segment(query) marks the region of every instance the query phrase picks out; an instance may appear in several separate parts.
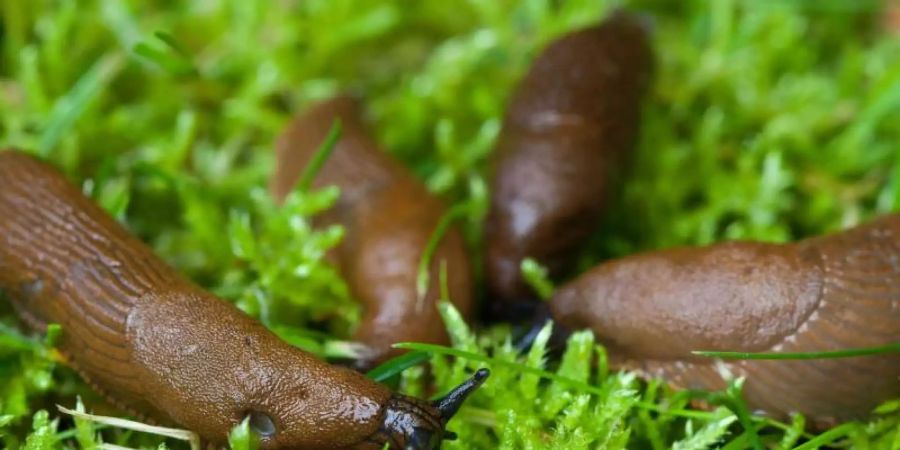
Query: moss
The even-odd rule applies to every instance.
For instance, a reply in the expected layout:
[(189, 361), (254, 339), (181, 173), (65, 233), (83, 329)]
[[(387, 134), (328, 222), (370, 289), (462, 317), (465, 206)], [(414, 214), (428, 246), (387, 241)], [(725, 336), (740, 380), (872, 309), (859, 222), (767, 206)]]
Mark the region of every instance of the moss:
[[(272, 140), (293, 113), (319, 99), (347, 89), (362, 93), (379, 139), (450, 203), (458, 204), (470, 244), (479, 245), (487, 197), (484, 170), (509, 94), (539, 48), (552, 37), (602, 17), (616, 2), (605, 0), (382, 1), (310, 0), (299, 2), (230, 1), (0, 0), (0, 146), (15, 146), (50, 158), (87, 192), (177, 268), (260, 319), (292, 343), (323, 356), (347, 355), (352, 348), (342, 343), (360, 314), (338, 274), (321, 257), (341, 239), (341, 229), (314, 230), (307, 217), (333, 203), (336, 191), (295, 192), (284, 208), (276, 208), (263, 190), (272, 166)], [(619, 200), (581, 261), (583, 265), (642, 249), (743, 238), (784, 241), (844, 227), (900, 207), (900, 42), (879, 30), (881, 1), (726, 0), (681, 2), (636, 0), (626, 3), (651, 15), (656, 23), (657, 75), (644, 117), (640, 150)], [(787, 424), (743, 418), (738, 386), (715, 397), (727, 409), (692, 411), (687, 395), (606, 371), (603, 349), (585, 332), (572, 336), (559, 364), (546, 364), (546, 332), (525, 356), (511, 347), (509, 329), (501, 325), (473, 335), (450, 309), (446, 312), (456, 349), (427, 348), (433, 374), (442, 392), (481, 365), (491, 365), (495, 375), (450, 425), (461, 437), (448, 448), (743, 448), (757, 442), (779, 448), (812, 448), (837, 441), (860, 448), (899, 448), (900, 420), (897, 403), (888, 404), (869, 422), (844, 424), (814, 437), (804, 433), (802, 416)], [(0, 437), (7, 447), (44, 449), (93, 444), (97, 433), (116, 445), (158, 445), (152, 438), (80, 423), (75, 434), (68, 421), (52, 422), (41, 409), (82, 392), (90, 406), (90, 393), (42, 341), (19, 334), (5, 301), (0, 304)], [(409, 392), (424, 393), (420, 368), (411, 368), (393, 381)]]

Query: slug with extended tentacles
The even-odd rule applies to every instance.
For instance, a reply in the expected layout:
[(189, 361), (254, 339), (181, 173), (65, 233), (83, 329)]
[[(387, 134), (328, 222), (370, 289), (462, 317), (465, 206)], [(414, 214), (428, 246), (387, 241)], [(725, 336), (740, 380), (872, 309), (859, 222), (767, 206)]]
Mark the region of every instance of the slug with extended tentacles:
[(449, 299), (466, 318), (472, 310), (472, 276), (468, 253), (461, 233), (452, 226), (444, 235), (431, 258), (429, 284), (423, 297), (417, 291), (417, 272), (426, 248), (446, 210), (437, 198), (401, 164), (379, 149), (362, 124), (359, 102), (349, 97), (337, 97), (314, 106), (288, 126), (277, 142), (277, 166), (271, 182), (271, 192), (280, 202), (294, 188), (302, 172), (325, 139), (334, 120), (341, 120), (342, 133), (332, 153), (313, 181), (314, 188), (335, 185), (341, 189), (340, 199), (334, 208), (316, 220), (321, 224), (341, 223), (346, 231), (344, 241), (331, 256), (350, 286), (353, 295), (364, 304), (364, 315), (353, 339), (364, 344), (368, 350), (357, 363), (359, 367), (368, 367), (399, 353), (390, 346), (398, 342), (447, 343), (448, 337), (436, 303), (440, 297), (441, 267), (445, 264)]
[(674, 385), (686, 388), (720, 389), (726, 386), (720, 369), (746, 377), (744, 392), (750, 407), (779, 415), (801, 411), (822, 424), (866, 415), (881, 402), (900, 396), (900, 354), (833, 359), (801, 360), (742, 360), (721, 363), (691, 354), (695, 350), (758, 352), (811, 352), (876, 347), (900, 341), (900, 215), (893, 214), (845, 231), (786, 244), (737, 241), (702, 247), (678, 248), (639, 254), (601, 264), (558, 290), (549, 305), (554, 318), (565, 327), (592, 329), (622, 365), (668, 379)]
[(550, 44), (536, 60), (515, 94), (509, 107), (492, 162), (491, 203), (486, 229), (486, 276), (495, 314), (510, 317), (521, 315), (514, 309), (533, 304), (527, 300), (535, 298), (524, 282), (519, 269), (525, 257), (535, 258), (549, 269), (551, 276), (558, 276), (571, 265), (572, 254), (596, 228), (615, 180), (620, 177), (625, 161), (635, 145), (639, 121), (641, 98), (650, 78), (652, 57), (644, 25), (639, 18), (623, 13), (617, 13), (601, 24), (568, 34)]
[(261, 435), (263, 449), (381, 449), (388, 443), (392, 448), (436, 449), (448, 434), (444, 426), (463, 401), (488, 376), (484, 369), (440, 401), (432, 403), (397, 394), (352, 370), (331, 366), (288, 344), (230, 304), (212, 296), (179, 275), (50, 166), (18, 151), (1, 151), (0, 156), (0, 287), (9, 295), (19, 316), (37, 331), (53, 322), (63, 326), (58, 346), (68, 362), (96, 390), (127, 411), (186, 427), (213, 444), (224, 444), (231, 428), (249, 416), (251, 427)]

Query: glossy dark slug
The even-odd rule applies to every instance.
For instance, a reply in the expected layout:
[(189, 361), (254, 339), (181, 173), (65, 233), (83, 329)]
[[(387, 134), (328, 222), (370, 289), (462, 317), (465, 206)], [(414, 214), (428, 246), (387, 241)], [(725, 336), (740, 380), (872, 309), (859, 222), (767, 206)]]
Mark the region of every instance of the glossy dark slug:
[(349, 97), (338, 97), (315, 105), (289, 125), (277, 141), (277, 166), (270, 185), (273, 196), (280, 201), (294, 188), (302, 171), (324, 140), (334, 120), (339, 119), (342, 125), (342, 134), (333, 151), (313, 182), (314, 188), (335, 185), (342, 190), (337, 206), (316, 220), (321, 224), (339, 223), (345, 227), (345, 240), (331, 256), (345, 278), (353, 294), (364, 306), (364, 315), (353, 339), (366, 345), (369, 351), (358, 363), (363, 368), (400, 353), (390, 345), (404, 341), (446, 344), (448, 337), (436, 306), (440, 293), (440, 263), (445, 261), (450, 299), (462, 314), (468, 317), (472, 309), (472, 276), (469, 258), (462, 235), (456, 228), (450, 228), (439, 244), (431, 261), (429, 286), (421, 303), (416, 290), (416, 277), (423, 253), (445, 210), (444, 206), (400, 163), (378, 148), (362, 122), (359, 102)]
[(557, 276), (568, 267), (572, 253), (597, 226), (615, 179), (621, 177), (625, 161), (635, 145), (640, 115), (640, 102), (652, 72), (652, 56), (644, 26), (637, 17), (618, 12), (601, 24), (568, 34), (553, 42), (541, 53), (516, 91), (509, 107), (492, 161), (491, 204), (486, 229), (486, 276), (492, 298), (500, 301), (493, 306), (501, 316), (515, 315), (503, 310), (534, 296), (524, 283), (520, 273), (520, 262), (527, 257), (535, 258), (549, 269), (551, 276)]
[(0, 287), (9, 295), (18, 314), (34, 329), (43, 330), (49, 322), (63, 326), (58, 349), (88, 383), (126, 411), (192, 429), (211, 444), (223, 444), (231, 428), (246, 417), (263, 436), (264, 449), (382, 449), (386, 442), (393, 448), (436, 449), (445, 436), (444, 425), (465, 397), (482, 382), (488, 373), (481, 372), (446, 398), (434, 404), (395, 393), (349, 369), (331, 366), (284, 342), (230, 304), (212, 296), (180, 276), (50, 166), (18, 151), (1, 151), (0, 162)]
[[(599, 265), (558, 290), (550, 305), (553, 316), (562, 326), (592, 329), (623, 365), (668, 379), (673, 385), (686, 388), (720, 389), (726, 386), (713, 359), (692, 356), (692, 350), (767, 352), (808, 352), (874, 347), (900, 341), (900, 215), (893, 214), (845, 231), (785, 244), (738, 241), (697, 248), (677, 248), (639, 254)], [(900, 397), (900, 354), (839, 359), (727, 361), (721, 363), (735, 376), (746, 376), (744, 392), (750, 407), (781, 416), (796, 410), (822, 424), (864, 416), (881, 402)]]

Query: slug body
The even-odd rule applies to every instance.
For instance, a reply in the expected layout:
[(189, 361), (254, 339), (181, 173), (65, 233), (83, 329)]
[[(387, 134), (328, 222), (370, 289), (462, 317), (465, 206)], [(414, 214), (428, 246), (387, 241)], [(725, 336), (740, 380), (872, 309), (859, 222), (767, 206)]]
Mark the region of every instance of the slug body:
[[(558, 290), (550, 305), (555, 320), (567, 327), (592, 329), (624, 366), (668, 379), (673, 385), (685, 388), (721, 389), (726, 385), (713, 359), (693, 356), (692, 351), (800, 352), (827, 351), (881, 346), (900, 340), (900, 215), (891, 215), (843, 232), (780, 245), (755, 242), (728, 242), (702, 248), (678, 248), (635, 255), (600, 265)], [(793, 412), (802, 412), (822, 424), (864, 416), (881, 402), (900, 396), (900, 355), (808, 360), (729, 360), (722, 363), (734, 376), (745, 376), (744, 394), (750, 406), (780, 416)]]
[(386, 442), (397, 448), (438, 449), (448, 415), (436, 405), (399, 395), (351, 370), (332, 366), (286, 343), (227, 302), (217, 299), (183, 278), (49, 166), (17, 151), (2, 151), (0, 161), (0, 286), (8, 295), (21, 318), (36, 330), (44, 330), (50, 322), (63, 326), (58, 349), (86, 381), (120, 407), (136, 414), (178, 424), (194, 431), (210, 443), (223, 444), (231, 428), (249, 415), (253, 427), (262, 434), (264, 449), (381, 449)]
[(302, 171), (323, 142), (335, 119), (341, 122), (342, 134), (332, 153), (315, 178), (313, 187), (338, 186), (342, 195), (334, 208), (317, 219), (320, 224), (342, 224), (346, 231), (344, 240), (331, 257), (347, 281), (353, 295), (364, 304), (364, 316), (353, 338), (370, 349), (357, 364), (364, 367), (380, 362), (400, 352), (390, 347), (397, 342), (409, 341), (446, 344), (448, 338), (436, 305), (440, 295), (441, 265), (445, 262), (450, 299), (464, 316), (468, 316), (472, 308), (472, 287), (470, 262), (462, 235), (452, 226), (443, 237), (431, 259), (429, 285), (424, 297), (420, 299), (416, 289), (417, 272), (425, 249), (445, 211), (444, 206), (398, 162), (379, 149), (361, 122), (359, 103), (348, 97), (338, 97), (316, 105), (289, 125), (277, 142), (277, 167), (271, 183), (271, 192), (280, 202), (294, 188)]
[(551, 277), (558, 275), (568, 267), (572, 253), (596, 227), (603, 211), (614, 179), (619, 178), (625, 161), (635, 145), (640, 115), (640, 102), (652, 69), (652, 56), (644, 28), (635, 17), (619, 12), (602, 24), (566, 35), (550, 44), (536, 60), (515, 94), (509, 107), (492, 162), (491, 203), (486, 230), (486, 277), (493, 297), (501, 301), (496, 307), (503, 308), (534, 297), (522, 280), (520, 262), (527, 257), (535, 258), (549, 269)]

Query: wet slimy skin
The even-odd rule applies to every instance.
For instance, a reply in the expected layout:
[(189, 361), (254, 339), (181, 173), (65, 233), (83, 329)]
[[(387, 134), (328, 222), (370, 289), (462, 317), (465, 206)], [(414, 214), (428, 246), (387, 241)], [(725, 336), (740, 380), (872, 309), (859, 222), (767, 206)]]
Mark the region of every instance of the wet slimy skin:
[(124, 410), (195, 431), (210, 444), (225, 444), (229, 431), (248, 415), (252, 427), (261, 434), (263, 449), (382, 449), (387, 442), (394, 448), (435, 450), (446, 435), (444, 426), (466, 396), (488, 376), (483, 370), (442, 400), (432, 403), (398, 394), (352, 370), (332, 366), (280, 340), (258, 322), (183, 278), (50, 166), (18, 151), (0, 151), (0, 287), (10, 298), (19, 316), (34, 329), (42, 332), (50, 322), (62, 325), (58, 348), (69, 364), (95, 389)]
[[(640, 254), (601, 264), (558, 290), (550, 304), (553, 317), (566, 328), (591, 328), (621, 365), (669, 380), (673, 385), (684, 388), (721, 389), (726, 385), (714, 360), (692, 355), (693, 350), (764, 352), (799, 352), (828, 351), (881, 346), (900, 341), (900, 215), (894, 214), (845, 231), (788, 244), (749, 242), (728, 242), (706, 247), (677, 248)], [(798, 411), (823, 424), (865, 416), (881, 402), (900, 396), (900, 354), (850, 358), (805, 360), (729, 360), (722, 364), (735, 376), (746, 376), (744, 394), (750, 406), (779, 416)]]
[(354, 296), (364, 304), (364, 315), (353, 339), (366, 345), (368, 351), (357, 364), (361, 367), (369, 367), (401, 352), (391, 344), (408, 341), (444, 344), (449, 340), (437, 307), (440, 294), (441, 266), (445, 263), (450, 300), (465, 318), (472, 312), (472, 269), (463, 237), (455, 227), (451, 227), (441, 240), (431, 259), (429, 285), (421, 300), (416, 289), (418, 268), (426, 247), (446, 209), (408, 170), (377, 146), (362, 123), (359, 102), (349, 97), (337, 97), (314, 106), (291, 123), (277, 141), (277, 166), (270, 185), (273, 196), (280, 201), (294, 188), (302, 172), (325, 139), (336, 118), (342, 123), (342, 134), (334, 150), (313, 181), (314, 188), (334, 185), (340, 188), (341, 196), (334, 208), (317, 220), (321, 224), (342, 224), (346, 232), (344, 241), (331, 256), (342, 272)]
[(495, 310), (502, 316), (516, 316), (508, 311), (521, 302), (535, 297), (521, 277), (520, 264), (525, 257), (535, 258), (549, 269), (551, 276), (558, 276), (569, 267), (573, 253), (595, 229), (627, 160), (635, 145), (640, 117), (640, 103), (652, 72), (652, 56), (644, 24), (637, 17), (617, 12), (601, 24), (565, 35), (550, 44), (538, 57), (516, 91), (508, 110), (492, 161), (491, 204), (486, 230), (486, 276)]

